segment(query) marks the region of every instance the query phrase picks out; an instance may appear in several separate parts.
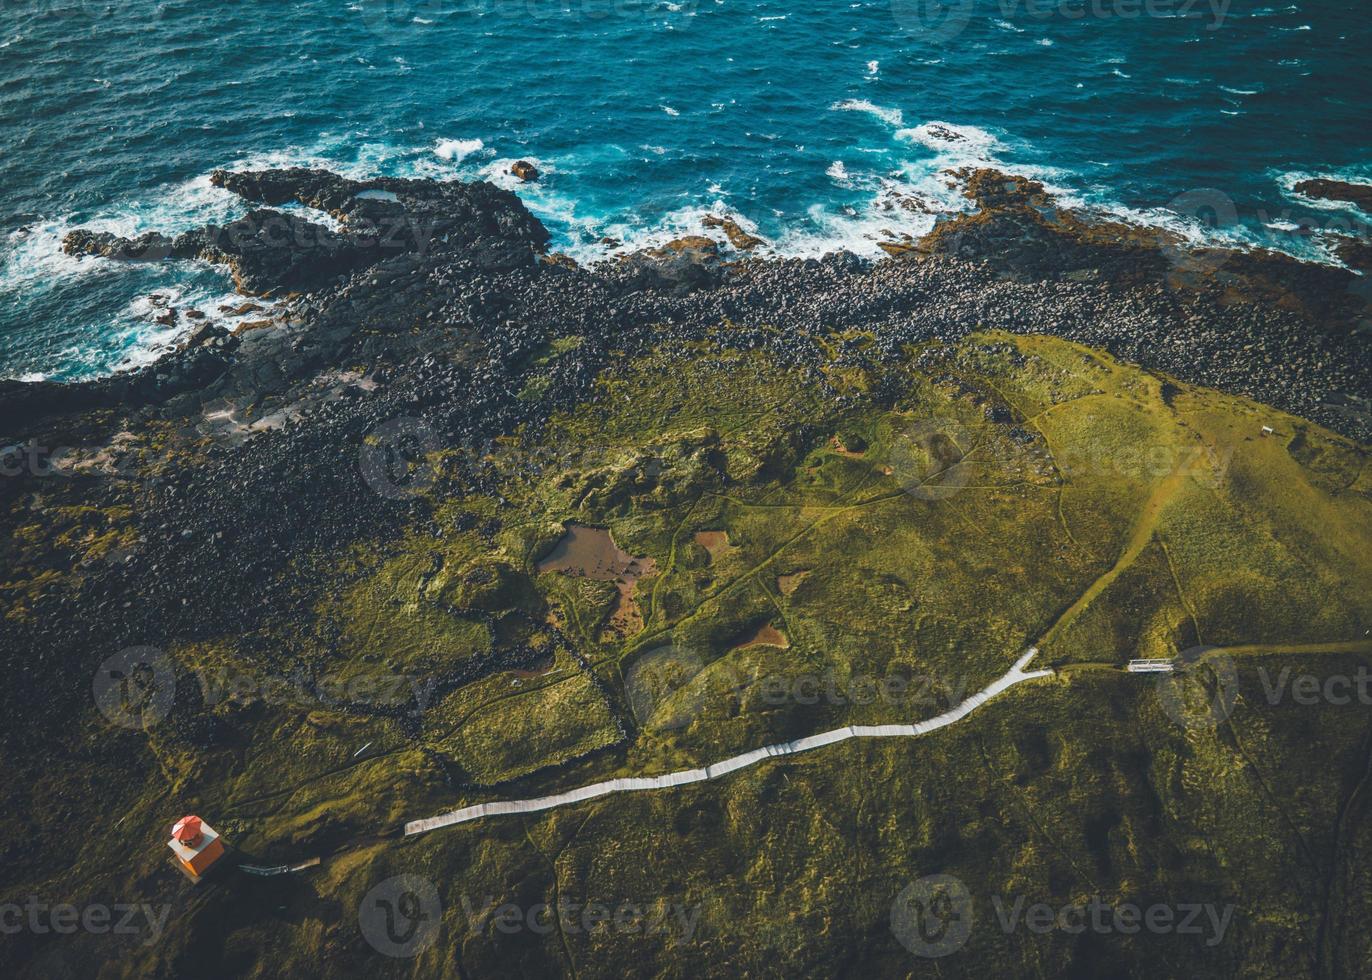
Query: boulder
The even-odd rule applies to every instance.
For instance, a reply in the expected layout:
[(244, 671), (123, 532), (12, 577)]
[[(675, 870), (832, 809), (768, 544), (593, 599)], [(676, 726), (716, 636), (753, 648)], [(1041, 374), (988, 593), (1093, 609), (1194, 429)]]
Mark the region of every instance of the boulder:
[(621, 266), (630, 271), (642, 286), (682, 293), (716, 284), (721, 274), (719, 247), (712, 239), (696, 234), (673, 240), (660, 247), (633, 253), (620, 259)]
[(1344, 235), (1330, 235), (1328, 237), (1338, 257), (1351, 269), (1366, 274), (1372, 271), (1372, 245), (1362, 239)]
[(913, 244), (902, 242), (891, 242), (883, 241), (877, 243), (879, 247), (891, 257), (901, 259), (910, 257), (919, 254), (919, 248)]
[(668, 242), (661, 248), (667, 252), (679, 254), (688, 253), (697, 253), (717, 255), (718, 247), (716, 243), (708, 237), (696, 235), (688, 235)]
[(1362, 210), (1372, 215), (1372, 185), (1355, 183), (1323, 178), (1302, 180), (1293, 187), (1296, 192), (1307, 196), (1354, 204)]
[(254, 303), (245, 303), (237, 305), (223, 305), (219, 306), (220, 312), (232, 316), (243, 316), (251, 313), (263, 311), (263, 307)]
[(564, 253), (557, 252), (543, 256), (541, 261), (546, 265), (561, 267), (571, 270), (575, 270), (579, 268), (578, 263), (570, 256)]
[(530, 162), (523, 160), (518, 160), (511, 166), (510, 173), (517, 177), (524, 182), (531, 182), (537, 180), (540, 174), (536, 167)]
[(707, 215), (701, 222), (706, 228), (721, 228), (733, 247), (740, 251), (750, 251), (759, 246), (765, 244), (764, 240), (747, 232), (732, 218)]
[(233, 331), (233, 336), (240, 336), (251, 331), (267, 328), (271, 326), (273, 321), (272, 320), (261, 320), (245, 321), (237, 325)]
[(219, 339), (229, 336), (228, 331), (214, 323), (206, 322), (195, 328), (187, 338), (183, 346), (187, 349), (212, 345)]

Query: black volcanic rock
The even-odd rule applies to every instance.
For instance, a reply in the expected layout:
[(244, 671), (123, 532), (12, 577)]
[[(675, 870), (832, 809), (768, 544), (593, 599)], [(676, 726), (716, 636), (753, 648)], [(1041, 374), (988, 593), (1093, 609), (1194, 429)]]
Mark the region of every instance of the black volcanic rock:
[(484, 181), (470, 182), (391, 178), (356, 181), (326, 171), (297, 168), (282, 170), (234, 172), (213, 171), (210, 182), (248, 200), (275, 206), (293, 201), (329, 213), (357, 234), (380, 231), (411, 240), (436, 240), (447, 246), (462, 246), (493, 238), (525, 244), (531, 251), (543, 252), (552, 236), (516, 195)]
[[(583, 267), (540, 259), (548, 233), (514, 196), (490, 185), (387, 179), (352, 181), (320, 170), (216, 173), (216, 182), (257, 203), (298, 201), (333, 213), (341, 230), (287, 222), (233, 239), (217, 229), (128, 240), (79, 230), (68, 237), (68, 251), (125, 260), (209, 256), (234, 268), (244, 286), (300, 291), (269, 308), (229, 307), (223, 313), (261, 313), (228, 336), (206, 333), (204, 346), (188, 346), (141, 370), (69, 385), (0, 385), (0, 434), (19, 437), (92, 408), (112, 409), (111, 424), (134, 411), (213, 432), (228, 445), (285, 426), (321, 425), (315, 415), (363, 427), (395, 414), (445, 413), (456, 439), (484, 438), (530, 420), (529, 412), (566, 404), (597, 376), (598, 350), (697, 338), (722, 321), (730, 324), (738, 344), (764, 347), (805, 371), (819, 338), (848, 328), (872, 332), (877, 342), (863, 357), (902, 357), (907, 345), (984, 328), (1050, 333), (1106, 350), (1189, 381), (1245, 394), (1360, 437), (1372, 430), (1366, 348), (1357, 330), (1370, 319), (1364, 276), (1264, 251), (1193, 250), (1158, 229), (1124, 224), (1064, 209), (1036, 182), (988, 170), (961, 174), (979, 210), (943, 221), (928, 235), (896, 244), (903, 261), (867, 261), (844, 251), (813, 259), (724, 259), (718, 244), (699, 235)], [(532, 403), (515, 399), (534, 354), (555, 338), (573, 335), (585, 342), (547, 367), (550, 394)], [(384, 245), (370, 230), (389, 217), (400, 231)]]
[(1372, 214), (1372, 185), (1358, 184), (1324, 178), (1302, 180), (1293, 187), (1296, 192), (1307, 196), (1342, 202), (1352, 203), (1367, 213)]
[(1348, 267), (1364, 274), (1372, 273), (1372, 244), (1365, 239), (1342, 235), (1330, 235), (1329, 240), (1337, 255)]
[(63, 249), (67, 254), (77, 256), (93, 256), (125, 261), (158, 261), (170, 258), (187, 258), (191, 255), (175, 255), (175, 240), (157, 232), (150, 232), (133, 239), (123, 238), (107, 232), (92, 232), (82, 228), (68, 232), (63, 241)]
[(200, 259), (228, 267), (240, 292), (266, 297), (283, 291), (309, 289), (380, 257), (375, 246), (368, 246), (295, 216), (269, 209), (259, 209), (223, 227), (212, 225), (182, 234), (173, 239), (156, 232), (130, 239), (78, 229), (67, 234), (62, 247), (69, 254), (107, 257), (127, 261), (150, 261)]
[(703, 236), (689, 235), (671, 241), (659, 247), (634, 252), (619, 258), (619, 268), (629, 273), (640, 287), (682, 294), (698, 289), (712, 287), (719, 283), (723, 274), (718, 245), (712, 240)]
[(422, 256), (431, 252), (465, 252), (482, 269), (510, 269), (530, 267), (549, 242), (549, 233), (515, 195), (484, 182), (467, 183), (383, 178), (359, 183), (321, 170), (291, 169), (238, 173), (215, 170), (211, 182), (252, 202), (278, 206), (294, 201), (328, 213), (341, 223), (339, 231), (272, 208), (260, 208), (224, 227), (212, 225), (171, 238), (155, 232), (131, 239), (79, 229), (69, 233), (62, 244), (67, 253), (132, 261), (200, 259), (228, 267), (240, 292), (261, 297), (313, 290), (350, 273), (401, 256)]

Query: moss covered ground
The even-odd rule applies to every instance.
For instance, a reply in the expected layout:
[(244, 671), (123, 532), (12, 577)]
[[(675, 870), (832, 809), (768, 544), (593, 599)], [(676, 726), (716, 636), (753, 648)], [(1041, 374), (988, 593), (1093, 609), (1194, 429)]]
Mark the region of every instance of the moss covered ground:
[[(306, 597), (311, 616), (167, 650), (182, 683), (200, 688), (195, 716), (219, 733), (210, 752), (191, 747), (178, 727), (114, 731), (92, 707), (54, 763), (26, 767), (11, 813), (39, 813), (57, 779), (86, 781), (121, 828), (77, 843), (79, 862), (42, 852), (0, 900), (34, 893), (167, 903), (169, 926), (154, 943), (26, 937), (19, 957), (33, 975), (940, 975), (1355, 976), (1372, 957), (1365, 925), (1371, 878), (1372, 705), (1270, 693), (1279, 676), (1356, 677), (1372, 658), (1372, 481), (1365, 447), (1245, 399), (1197, 389), (1050, 336), (978, 335), (876, 366), (842, 355), (872, 338), (836, 337), (823, 372), (842, 397), (728, 338), (608, 365), (593, 398), (489, 449), (496, 493), (433, 501), (435, 518), (387, 540), (304, 561), (296, 578), (274, 585)], [(644, 794), (617, 795), (539, 815), (500, 817), (402, 840), (400, 823), (484, 800), (536, 796), (612, 777), (691, 768), (770, 743), (847, 725), (911, 722), (939, 713), (1004, 673), (1031, 644), (1056, 669), (947, 729), (913, 741), (849, 742), (717, 780)], [(1056, 908), (1099, 899), (1124, 904), (1233, 908), (1223, 939), (1174, 931), (1005, 930), (996, 910), (1020, 898)], [(265, 880), (238, 874), (193, 889), (165, 865), (164, 825), (183, 810), (199, 812), (256, 865), (324, 857), (308, 872)], [(891, 914), (905, 886), (930, 874), (953, 874), (967, 886), (975, 923), (964, 945), (937, 960), (919, 958)], [(433, 882), (438, 938), (411, 958), (382, 956), (358, 926), (365, 895), (391, 876), (409, 873)], [(573, 524), (608, 531), (647, 570), (627, 591), (612, 581), (538, 567)], [(642, 915), (582, 928), (579, 921), (511, 928), (492, 909), (639, 905)], [(85, 550), (116, 546), (120, 515), (70, 514), (60, 546)], [(1130, 658), (1181, 657), (1195, 664), (1172, 685), (1125, 672)], [(1179, 709), (1220, 692), (1223, 710), (1211, 720)], [(7, 583), (9, 612), (23, 613), (25, 582)], [(337, 573), (326, 583), (304, 574), (324, 561)]]

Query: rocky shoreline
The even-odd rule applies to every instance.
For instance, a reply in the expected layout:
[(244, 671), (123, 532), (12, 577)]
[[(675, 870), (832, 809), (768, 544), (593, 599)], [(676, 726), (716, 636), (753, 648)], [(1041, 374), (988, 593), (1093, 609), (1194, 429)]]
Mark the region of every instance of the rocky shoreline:
[[(63, 242), (68, 254), (135, 263), (198, 259), (223, 266), (244, 295), (279, 299), (269, 318), (237, 323), (194, 322), (179, 350), (140, 370), (79, 384), (0, 382), (6, 437), (22, 436), (43, 420), (102, 407), (183, 412), (220, 398), (293, 401), (292, 388), (317, 372), (357, 361), (403, 373), (405, 360), (418, 351), (442, 351), (448, 330), (478, 335), (495, 315), (510, 325), (511, 354), (538, 344), (558, 320), (595, 334), (594, 314), (603, 313), (622, 329), (658, 325), (687, 330), (720, 321), (810, 335), (853, 327), (877, 329), (887, 347), (987, 327), (1048, 332), (1087, 342), (1189, 381), (1239, 392), (1363, 439), (1372, 431), (1364, 357), (1353, 337), (1370, 324), (1367, 278), (1271, 252), (1194, 248), (1165, 231), (1097, 220), (1059, 208), (1038, 183), (988, 170), (953, 173), (979, 210), (946, 217), (924, 239), (881, 242), (893, 260), (873, 263), (841, 251), (818, 261), (757, 257), (763, 242), (731, 218), (707, 217), (702, 230), (721, 230), (728, 244), (698, 234), (582, 269), (566, 256), (547, 253), (550, 234), (513, 194), (488, 184), (383, 178), (357, 182), (322, 171), (290, 170), (212, 174), (212, 182), (259, 206), (239, 221), (170, 237), (154, 232), (132, 240), (76, 229)], [(1301, 191), (1352, 202), (1367, 188), (1310, 180)], [(329, 215), (336, 228), (273, 209), (293, 202)], [(158, 321), (176, 325), (174, 309)]]
[[(1245, 395), (1365, 441), (1372, 437), (1372, 380), (1365, 340), (1369, 307), (1361, 275), (1272, 253), (1195, 250), (1156, 230), (1097, 221), (1057, 208), (1039, 184), (987, 170), (957, 174), (978, 211), (948, 218), (917, 243), (892, 243), (893, 258), (873, 263), (843, 252), (814, 260), (752, 258), (752, 235), (722, 226), (738, 248), (690, 238), (585, 268), (547, 251), (549, 234), (514, 195), (489, 185), (386, 179), (351, 181), (320, 170), (215, 173), (214, 181), (261, 207), (235, 227), (125, 241), (73, 231), (66, 247), (95, 261), (205, 257), (229, 267), (245, 291), (278, 299), (263, 319), (235, 332), (212, 320), (196, 322), (183, 346), (146, 369), (80, 384), (0, 383), (2, 443), (65, 448), (57, 468), (83, 479), (41, 484), (48, 493), (106, 505), (134, 502), (141, 543), (118, 561), (84, 569), (81, 595), (46, 589), (26, 610), (45, 647), (195, 636), (285, 611), (282, 598), (256, 587), (294, 554), (323, 551), (362, 534), (415, 522), (417, 502), (385, 500), (357, 480), (357, 451), (372, 430), (398, 417), (422, 417), (441, 444), (478, 450), (521, 426), (535, 428), (552, 412), (592, 397), (598, 368), (614, 352), (682, 348), (724, 330), (732, 347), (763, 349), (812, 380), (817, 397), (840, 398), (815, 366), (836, 333), (868, 330), (874, 345), (841, 345), (840, 357), (862, 365), (906, 357), (906, 346), (989, 328), (1061, 335), (1187, 381)], [(574, 334), (582, 341), (548, 368), (537, 398), (519, 397), (547, 343)], [(291, 201), (318, 208), (337, 222), (337, 230), (272, 209)], [(443, 475), (444, 487), (459, 495), (482, 485), (479, 466)], [(12, 503), (40, 484), (26, 476), (0, 481), (0, 493)]]

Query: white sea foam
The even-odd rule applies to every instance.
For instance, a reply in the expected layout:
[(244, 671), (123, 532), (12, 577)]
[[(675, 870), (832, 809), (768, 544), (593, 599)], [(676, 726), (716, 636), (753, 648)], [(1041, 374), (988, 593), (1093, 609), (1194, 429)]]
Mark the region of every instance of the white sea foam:
[[(90, 338), (54, 354), (63, 374), (80, 375), (141, 366), (156, 359), (191, 326), (185, 317), (172, 327), (156, 324), (146, 296), (149, 291), (165, 295), (178, 310), (198, 309), (209, 317), (221, 317), (218, 306), (243, 298), (232, 291), (228, 274), (202, 263), (200, 275), (186, 275), (187, 264), (169, 263), (164, 266), (124, 263), (66, 255), (61, 244), (67, 233), (77, 227), (132, 238), (153, 230), (172, 235), (209, 224), (224, 225), (244, 215), (250, 207), (234, 194), (211, 185), (208, 173), (193, 179), (164, 186), (91, 213), (41, 219), (23, 229), (9, 234), (0, 249), (0, 294), (31, 297), (82, 280), (117, 285), (123, 279), (141, 294), (82, 335)], [(235, 169), (253, 169), (276, 163), (260, 157), (237, 162)], [(308, 218), (337, 229), (337, 222), (327, 215), (310, 210)], [(281, 210), (302, 211), (298, 205), (284, 205)], [(149, 277), (164, 281), (149, 287)], [(305, 161), (292, 157), (291, 164)]]
[(133, 199), (79, 220), (69, 216), (53, 220), (41, 220), (8, 236), (0, 261), (0, 284), (7, 289), (30, 290), (61, 280), (84, 275), (116, 275), (122, 267), (115, 263), (88, 261), (63, 253), (61, 245), (67, 233), (77, 227), (132, 238), (152, 230), (174, 234), (212, 223), (224, 224), (242, 215), (247, 209), (237, 196), (212, 186), (207, 175), (159, 189), (145, 199)]
[(839, 111), (852, 111), (870, 114), (893, 127), (899, 127), (903, 125), (903, 112), (899, 109), (879, 106), (865, 99), (850, 99), (832, 104), (831, 109)]
[(464, 139), (444, 139), (437, 140), (433, 152), (442, 159), (457, 163), (461, 162), (467, 157), (484, 149), (484, 143), (480, 138)]
[(938, 153), (969, 162), (993, 160), (1003, 144), (991, 133), (978, 127), (935, 120), (897, 131), (895, 136), (898, 140), (922, 145)]
[(869, 258), (880, 258), (885, 254), (878, 243), (917, 238), (931, 231), (939, 216), (968, 211), (972, 205), (944, 175), (923, 165), (905, 165), (895, 177), (859, 173), (850, 175), (850, 186), (869, 192), (869, 199), (863, 206), (853, 208), (824, 204), (815, 204), (806, 209), (804, 220), (789, 222), (776, 237), (774, 249), (778, 254), (795, 257), (818, 257), (841, 249)]
[(530, 155), (522, 155), (518, 157), (498, 158), (481, 167), (477, 176), (505, 189), (518, 192), (528, 206), (533, 207), (535, 201), (547, 195), (547, 181), (525, 182), (511, 172), (513, 165), (520, 161), (531, 163), (544, 178), (557, 172), (556, 167), (546, 159)]
[(702, 222), (706, 215), (732, 216), (747, 230), (755, 232), (756, 228), (743, 216), (734, 215), (721, 199), (707, 205), (692, 205), (673, 210), (654, 221), (649, 221), (636, 214), (623, 214), (594, 219), (577, 216), (574, 205), (564, 201), (561, 212), (549, 215), (554, 222), (570, 230), (570, 241), (559, 245), (559, 249), (581, 262), (590, 264), (610, 258), (612, 253), (600, 240), (606, 236), (622, 243), (616, 252), (634, 252), (659, 246), (685, 235), (705, 236), (722, 243), (726, 240), (719, 229), (706, 228)]
[[(55, 360), (60, 362), (63, 375), (77, 377), (134, 369), (151, 364), (174, 347), (194, 326), (194, 322), (182, 314), (173, 325), (160, 324), (155, 320), (163, 311), (146, 293), (135, 298), (113, 316), (101, 331), (56, 353)], [(189, 310), (198, 310), (207, 319), (212, 317), (223, 318), (218, 308), (223, 305), (243, 302), (243, 297), (237, 293), (180, 284), (167, 284), (151, 290), (169, 307), (173, 307), (183, 314)], [(20, 380), (42, 380), (53, 372), (27, 372)], [(116, 265), (108, 274), (121, 275)]]

